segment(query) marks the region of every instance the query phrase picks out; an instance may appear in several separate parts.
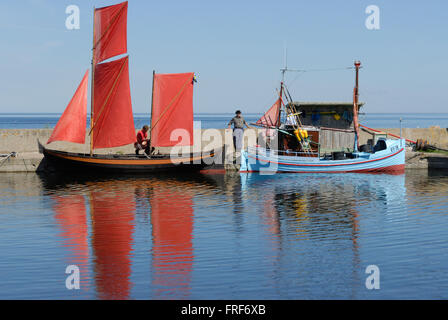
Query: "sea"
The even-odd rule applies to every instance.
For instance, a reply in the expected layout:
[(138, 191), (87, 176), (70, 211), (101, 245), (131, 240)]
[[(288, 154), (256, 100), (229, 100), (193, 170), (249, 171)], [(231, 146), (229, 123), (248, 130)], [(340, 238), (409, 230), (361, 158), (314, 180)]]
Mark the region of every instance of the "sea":
[(265, 299), (269, 300), (324, 299), (448, 299), (448, 174), (415, 171), (400, 175), (372, 174), (291, 174), (266, 175), (250, 174), (216, 174), (132, 176), (76, 176), (43, 174), (1, 173), (0, 178), (0, 299), (155, 299), (159, 300), (210, 299)]
[[(448, 113), (424, 113), (362, 113), (360, 116), (360, 123), (371, 128), (399, 128), (400, 124), (404, 128), (426, 128), (432, 126), (439, 126), (442, 128), (448, 128)], [(58, 113), (0, 113), (0, 129), (37, 129), (54, 128), (61, 115)], [(205, 113), (194, 114), (195, 127), (205, 129), (214, 128), (218, 129), (222, 128), (226, 128), (228, 123), (235, 114), (229, 113), (215, 113), (211, 114)], [(136, 113), (134, 116), (134, 123), (136, 128), (140, 128), (144, 125), (150, 123), (150, 118), (148, 114)], [(248, 123), (252, 123), (257, 121), (263, 115), (256, 113), (242, 114)], [(87, 119), (87, 126), (90, 126), (90, 119)]]
[[(291, 174), (261, 175), (254, 173), (188, 173), (141, 175), (78, 175), (51, 173), (0, 173), (0, 299), (152, 299), (156, 300), (191, 299), (264, 299), (268, 300), (325, 299), (448, 299), (448, 172), (412, 170), (400, 175), (376, 174)], [(400, 118), (404, 127), (448, 126), (448, 114), (436, 115), (366, 114), (361, 122), (368, 127), (387, 128), (398, 127)], [(1, 114), (0, 128), (52, 128), (56, 123), (59, 115)], [(232, 114), (213, 115), (199, 114), (194, 117), (205, 128), (225, 128)], [(148, 122), (148, 117), (135, 115), (136, 128)], [(247, 121), (257, 120), (258, 115), (247, 114)]]

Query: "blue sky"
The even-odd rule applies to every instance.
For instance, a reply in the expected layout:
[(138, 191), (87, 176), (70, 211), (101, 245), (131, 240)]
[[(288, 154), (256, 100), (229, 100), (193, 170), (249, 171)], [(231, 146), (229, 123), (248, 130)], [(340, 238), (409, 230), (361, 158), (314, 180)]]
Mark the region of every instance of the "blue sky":
[[(196, 72), (199, 79), (194, 95), (195, 112), (223, 113), (241, 109), (245, 112), (263, 112), (274, 102), (281, 75), (279, 69), (284, 65), (284, 48), (288, 47), (288, 65), (293, 68), (305, 69), (326, 69), (352, 66), (355, 59), (360, 59), (364, 66), (360, 75), (361, 100), (366, 102), (365, 112), (447, 112), (448, 66), (447, 61), (448, 1), (411, 1), (344, 0), (338, 1), (232, 1), (164, 1), (130, 0), (128, 16), (128, 51), (130, 55), (131, 92), (134, 112), (150, 112), (152, 70), (162, 73)], [(62, 112), (72, 96), (86, 69), (90, 67), (92, 39), (92, 8), (118, 3), (120, 1), (52, 0), (30, 0), (22, 1), (2, 0), (0, 4), (0, 33), (3, 44), (0, 53), (0, 112)], [(286, 82), (295, 101), (351, 101), (354, 81), (353, 70), (289, 73)], [(70, 30), (65, 29), (66, 7), (73, 4), (81, 9), (81, 30)], [(366, 7), (372, 4), (380, 7), (380, 30), (369, 30), (365, 27)]]

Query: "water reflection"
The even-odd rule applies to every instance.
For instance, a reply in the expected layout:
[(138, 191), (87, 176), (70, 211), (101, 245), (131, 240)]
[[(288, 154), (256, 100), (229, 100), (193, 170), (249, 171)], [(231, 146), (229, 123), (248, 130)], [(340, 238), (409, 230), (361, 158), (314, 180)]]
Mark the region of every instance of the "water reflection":
[[(241, 176), (242, 183), (244, 192), (251, 197), (250, 202), (260, 204), (259, 211), (263, 213), (263, 221), (266, 226), (266, 230), (271, 234), (269, 241), (274, 259), (273, 267), (280, 270), (284, 259), (282, 255), (285, 245), (285, 239), (293, 239), (297, 245), (307, 247), (306, 243), (300, 244), (300, 240), (320, 245), (325, 250), (329, 264), (334, 263), (342, 264), (338, 271), (333, 272), (336, 278), (340, 272), (343, 279), (348, 275), (340, 270), (351, 269), (351, 275), (347, 281), (354, 284), (362, 282), (363, 272), (359, 239), (361, 235), (370, 230), (362, 230), (361, 225), (362, 212), (366, 211), (366, 207), (373, 206), (386, 216), (391, 213), (396, 213), (395, 208), (404, 206), (406, 197), (405, 176), (367, 175), (301, 175), (261, 176), (248, 173)], [(351, 292), (347, 293), (352, 299), (358, 295), (357, 286), (353, 284)], [(301, 270), (302, 266), (308, 263), (304, 257), (299, 257), (297, 270)], [(332, 251), (337, 252), (340, 260), (331, 260)], [(346, 243), (349, 240), (351, 244), (350, 248), (345, 245), (340, 249), (338, 243)]]
[(89, 282), (89, 275), (88, 271), (89, 255), (88, 232), (85, 199), (82, 195), (52, 195), (54, 216), (61, 230), (60, 236), (64, 239), (64, 245), (70, 252), (68, 263), (68, 265), (77, 265), (80, 270), (80, 284), (83, 290), (88, 290)]
[(92, 223), (92, 247), (94, 255), (94, 269), (96, 277), (96, 285), (98, 298), (103, 299), (129, 299), (131, 287), (130, 279), (131, 271), (131, 259), (133, 238), (135, 206), (134, 187), (127, 185), (118, 185), (113, 181), (88, 184), (89, 190), (90, 215)]
[[(402, 285), (406, 277), (418, 276), (418, 269), (433, 269), (422, 261), (430, 258), (440, 267), (445, 261), (440, 253), (444, 247), (446, 206), (448, 179), (436, 178), (427, 175), (411, 176), (366, 175), (360, 174), (329, 175), (321, 174), (312, 175), (298, 174), (263, 176), (252, 174), (229, 174), (223, 175), (168, 177), (88, 177), (62, 178), (42, 177), (44, 195), (51, 199), (52, 216), (57, 223), (64, 248), (70, 257), (69, 263), (87, 266), (80, 272), (93, 275), (89, 289), (94, 297), (105, 299), (151, 298), (156, 299), (199, 299), (354, 298), (368, 298), (365, 288), (365, 267), (372, 263), (383, 264), (391, 282), (381, 290), (382, 297), (388, 298), (388, 288), (415, 288)], [(436, 217), (427, 218), (428, 214), (443, 213)], [(425, 228), (421, 228), (422, 221), (430, 221)], [(423, 281), (417, 283), (422, 287), (430, 285)], [(403, 267), (409, 272), (398, 274)], [(416, 266), (408, 264), (410, 260), (417, 262)]]
[[(81, 278), (87, 282), (87, 267), (89, 255), (86, 199), (89, 208), (91, 223), (91, 245), (93, 253), (93, 268), (98, 299), (129, 299), (132, 287), (131, 278), (135, 222), (135, 215), (141, 213), (152, 229), (152, 246), (150, 250), (152, 255), (152, 279), (151, 283), (152, 297), (158, 299), (183, 299), (189, 297), (191, 275), (194, 257), (192, 240), (193, 236), (193, 221), (194, 211), (193, 198), (195, 194), (206, 193), (212, 181), (204, 177), (191, 179), (185, 177), (177, 179), (169, 178), (154, 178), (134, 177), (108, 180), (100, 177), (67, 177), (41, 176), (43, 182), (54, 201), (53, 210), (62, 231), (61, 236), (64, 240), (64, 244), (72, 253), (70, 263), (81, 266)], [(87, 188), (80, 188), (80, 183)]]
[(303, 175), (263, 176), (251, 174), (243, 174), (241, 178), (244, 192), (255, 198), (262, 198), (263, 211), (267, 222), (271, 226), (270, 230), (274, 233), (278, 232), (281, 223), (285, 223), (290, 227), (289, 231), (302, 237), (314, 236), (310, 231), (306, 226), (318, 225), (326, 229), (324, 233), (322, 229), (314, 230), (319, 232), (315, 236), (335, 238), (342, 236), (341, 231), (345, 230), (350, 231), (350, 238), (355, 241), (358, 235), (359, 227), (358, 219), (361, 207), (369, 205), (382, 206), (381, 210), (386, 213), (392, 212), (391, 208), (404, 206), (406, 198), (405, 176), (371, 175), (356, 174), (352, 175)]
[[(192, 241), (193, 223), (193, 195), (189, 185), (170, 182), (167, 184), (154, 184), (150, 186), (149, 200), (151, 208), (151, 216), (153, 243), (153, 267), (152, 286), (155, 298), (163, 299), (164, 298), (177, 299), (188, 298), (189, 294), (192, 268), (194, 258)], [(175, 190), (181, 187), (183, 191)]]
[[(213, 174), (207, 175), (208, 179), (212, 180), (217, 189), (225, 196), (224, 199), (225, 203), (231, 208), (233, 225), (234, 229), (236, 235), (241, 234), (244, 230), (244, 212), (245, 208), (244, 203), (244, 188), (242, 188), (242, 180), (240, 174), (236, 172), (230, 172), (226, 174)], [(222, 205), (223, 203), (219, 204)]]

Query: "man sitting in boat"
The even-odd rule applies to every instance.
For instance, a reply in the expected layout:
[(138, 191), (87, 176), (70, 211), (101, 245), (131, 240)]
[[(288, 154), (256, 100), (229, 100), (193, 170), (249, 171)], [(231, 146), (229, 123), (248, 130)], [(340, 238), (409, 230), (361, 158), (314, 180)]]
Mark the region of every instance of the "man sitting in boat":
[(134, 143), (135, 151), (136, 155), (138, 155), (140, 150), (145, 150), (146, 155), (149, 155), (150, 151), (149, 140), (147, 137), (147, 133), (149, 129), (148, 125), (144, 125), (142, 129), (137, 133), (137, 142)]
[(231, 125), (233, 124), (234, 125), (233, 134), (233, 139), (234, 145), (236, 152), (240, 152), (242, 148), (243, 137), (244, 131), (244, 125), (248, 126), (247, 127), (247, 128), (251, 128), (247, 123), (243, 117), (241, 116), (241, 112), (242, 111), (238, 110), (235, 112), (236, 116), (232, 118), (228, 124), (228, 128), (231, 129)]

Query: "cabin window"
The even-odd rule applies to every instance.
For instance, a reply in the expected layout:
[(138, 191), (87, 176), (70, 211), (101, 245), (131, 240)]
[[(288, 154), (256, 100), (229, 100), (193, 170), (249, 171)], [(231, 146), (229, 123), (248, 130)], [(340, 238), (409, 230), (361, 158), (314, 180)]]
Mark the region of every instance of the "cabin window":
[(374, 148), (374, 152), (383, 151), (381, 150), (386, 150), (387, 148), (386, 142), (383, 140), (378, 140)]

